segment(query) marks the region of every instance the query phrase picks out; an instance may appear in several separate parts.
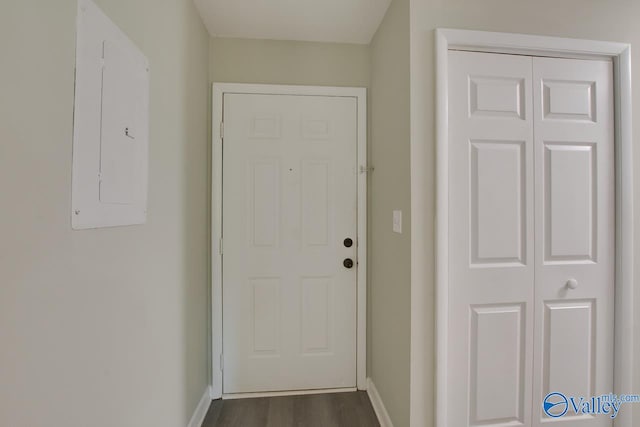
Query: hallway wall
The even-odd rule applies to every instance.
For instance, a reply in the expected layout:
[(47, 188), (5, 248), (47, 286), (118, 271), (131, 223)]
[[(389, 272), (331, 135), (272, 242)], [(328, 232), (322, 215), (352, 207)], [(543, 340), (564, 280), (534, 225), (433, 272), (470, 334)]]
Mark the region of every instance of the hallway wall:
[[(370, 163), (376, 168), (370, 177), (369, 246), (369, 332), (369, 373), (382, 399), (395, 427), (405, 427), (409, 425), (410, 386), (411, 240), (413, 229), (411, 218), (410, 146), (409, 27), (409, 0), (393, 0), (371, 44), (370, 143), (369, 149)], [(403, 234), (397, 234), (392, 231), (392, 210), (403, 210)]]
[(245, 83), (295, 85), (343, 86), (369, 87), (369, 50), (367, 45), (349, 44), (226, 38), (212, 37), (209, 43), (210, 82)]
[(149, 213), (147, 225), (72, 232), (70, 223), (76, 0), (5, 0), (0, 3), (0, 201), (0, 425), (10, 427), (171, 427), (186, 426), (208, 383), (208, 236), (207, 158), (208, 36), (191, 0), (98, 0), (99, 5), (147, 55), (151, 65)]

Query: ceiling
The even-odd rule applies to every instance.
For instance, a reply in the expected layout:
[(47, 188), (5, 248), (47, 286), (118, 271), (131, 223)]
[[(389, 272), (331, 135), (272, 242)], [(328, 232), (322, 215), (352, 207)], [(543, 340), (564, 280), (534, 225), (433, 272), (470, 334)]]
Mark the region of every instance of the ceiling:
[(194, 0), (211, 36), (264, 39), (351, 43), (366, 44), (370, 42), (385, 14), (391, 0)]

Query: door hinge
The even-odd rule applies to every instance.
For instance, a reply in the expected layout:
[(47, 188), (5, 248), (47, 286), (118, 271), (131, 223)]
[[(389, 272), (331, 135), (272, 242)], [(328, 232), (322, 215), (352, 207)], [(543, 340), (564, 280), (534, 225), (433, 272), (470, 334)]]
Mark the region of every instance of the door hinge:
[(223, 240), (224, 239), (220, 238), (219, 243), (219, 254), (222, 255), (223, 253)]
[(224, 369), (224, 358), (222, 352), (220, 355), (220, 370), (223, 371)]
[(224, 122), (221, 122), (220, 125), (220, 139), (223, 140), (224, 138)]

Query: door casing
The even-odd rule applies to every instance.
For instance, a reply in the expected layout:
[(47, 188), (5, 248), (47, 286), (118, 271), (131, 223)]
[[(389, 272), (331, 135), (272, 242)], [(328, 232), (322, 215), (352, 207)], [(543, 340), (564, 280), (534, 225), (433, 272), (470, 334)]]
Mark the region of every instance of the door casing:
[(222, 193), (223, 189), (222, 174), (224, 165), (222, 153), (223, 119), (223, 99), (225, 93), (343, 97), (355, 98), (357, 102), (357, 164), (359, 169), (357, 173), (357, 260), (356, 264), (357, 288), (357, 321), (356, 366), (357, 390), (367, 390), (366, 372), (367, 298), (366, 291), (367, 251), (367, 173), (369, 169), (367, 165), (367, 88), (310, 86), (294, 86), (228, 83), (213, 83), (212, 92), (212, 140), (211, 163), (211, 340), (211, 399), (223, 398), (222, 384), (223, 378), (221, 366), (223, 345), (222, 310), (222, 258), (221, 247), (222, 225)]
[[(448, 29), (437, 29), (436, 34), (436, 176), (437, 180), (436, 223), (436, 427), (447, 427), (449, 403), (447, 399), (448, 291), (448, 254), (449, 176), (448, 91), (448, 51), (453, 49), (470, 51), (556, 57), (560, 58), (612, 60), (614, 65), (615, 152), (616, 188), (616, 232), (615, 309), (614, 394), (632, 394), (633, 342), (633, 177), (632, 142), (631, 48), (628, 44), (517, 34)], [(618, 414), (614, 422), (614, 427), (633, 427), (632, 408)], [(412, 355), (412, 359), (425, 360), (425, 355)], [(413, 425), (419, 425), (427, 420), (411, 420)], [(423, 325), (412, 325), (412, 328), (422, 329)], [(420, 398), (412, 395), (412, 401)]]

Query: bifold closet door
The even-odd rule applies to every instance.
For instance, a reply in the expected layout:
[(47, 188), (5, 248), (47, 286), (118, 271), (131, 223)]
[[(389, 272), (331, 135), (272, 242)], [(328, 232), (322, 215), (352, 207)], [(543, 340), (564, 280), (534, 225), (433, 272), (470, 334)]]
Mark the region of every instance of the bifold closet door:
[[(570, 406), (564, 416), (553, 419), (542, 411), (542, 400), (550, 392), (560, 392), (566, 396), (589, 397), (613, 392), (615, 221), (615, 203), (613, 77), (612, 62), (542, 58), (533, 58), (534, 100), (535, 170), (535, 282), (536, 286), (534, 380), (534, 427), (552, 420), (565, 427), (612, 426), (612, 421), (607, 415), (576, 415)], [(557, 411), (564, 411), (565, 404), (557, 405)]]
[[(546, 394), (553, 392), (584, 399), (613, 391), (615, 212), (612, 63), (608, 62), (559, 59), (457, 51), (449, 51), (449, 243), (448, 392), (448, 427), (485, 426), (538, 426), (552, 422), (569, 427), (601, 427), (613, 425), (609, 416), (574, 415), (570, 409), (563, 417), (551, 418), (541, 408)], [(571, 408), (556, 405), (552, 411)]]
[(515, 425), (530, 425), (532, 395), (534, 268), (534, 172), (532, 92), (532, 61), (531, 57), (450, 51), (449, 56), (449, 263), (448, 382), (449, 427)]

